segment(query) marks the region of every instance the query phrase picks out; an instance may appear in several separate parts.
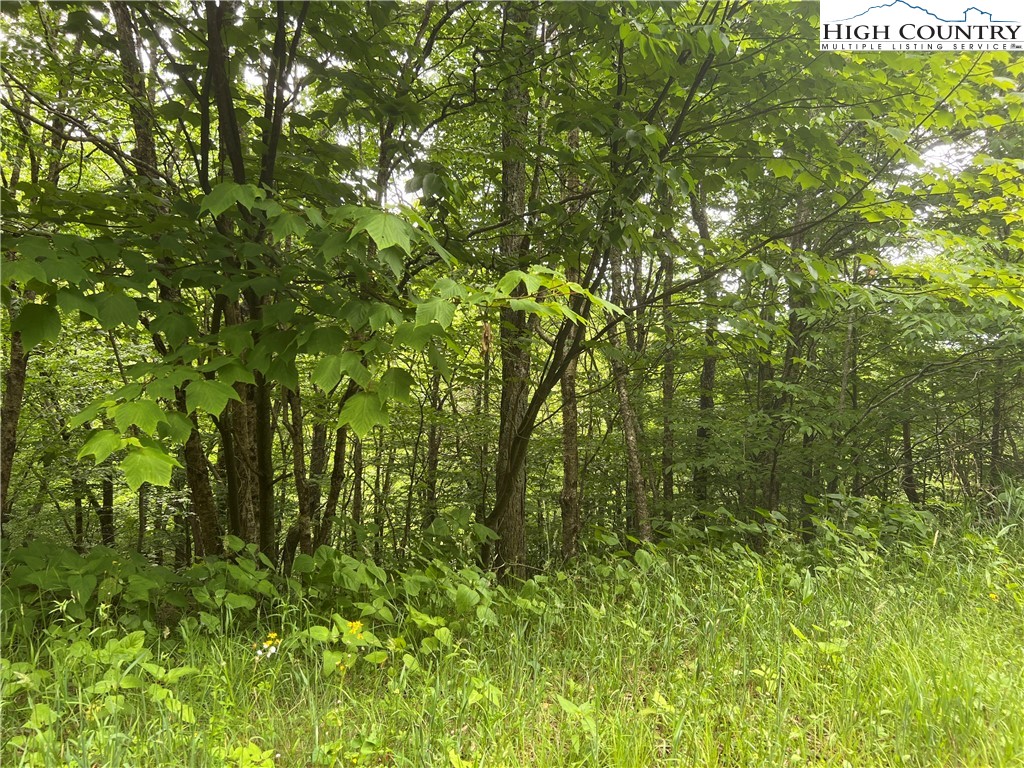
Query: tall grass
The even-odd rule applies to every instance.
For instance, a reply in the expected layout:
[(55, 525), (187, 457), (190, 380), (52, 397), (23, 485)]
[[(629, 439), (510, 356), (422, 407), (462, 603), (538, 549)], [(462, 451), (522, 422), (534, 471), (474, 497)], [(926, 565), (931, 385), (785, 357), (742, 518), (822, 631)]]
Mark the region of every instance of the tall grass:
[[(305, 630), (323, 620), (296, 604), (253, 625), (217, 632), (189, 620), (147, 634), (144, 648), (109, 649), (111, 640), (125, 635), (113, 625), (95, 624), (84, 629), (57, 621), (37, 640), (4, 650), (4, 766), (521, 766), (921, 766), (1024, 766), (1024, 557), (1013, 531), (986, 537), (969, 531), (956, 541), (893, 542), (889, 550), (851, 546), (755, 554), (740, 545), (584, 562), (573, 570), (537, 578), (521, 591), (495, 593), (493, 621), (447, 617), (452, 634), (425, 646), (410, 632), (412, 608), (396, 601), (393, 626), (375, 626), (388, 654), (381, 664), (330, 665)], [(279, 633), (279, 652), (256, 659), (269, 632)], [(161, 678), (146, 665), (174, 671)]]

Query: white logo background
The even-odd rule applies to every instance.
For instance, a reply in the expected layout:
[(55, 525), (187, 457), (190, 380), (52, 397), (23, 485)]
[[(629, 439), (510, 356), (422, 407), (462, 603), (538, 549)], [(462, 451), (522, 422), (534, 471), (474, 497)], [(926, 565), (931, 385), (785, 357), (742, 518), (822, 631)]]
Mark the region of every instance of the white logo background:
[(1024, 0), (820, 0), (821, 45), (843, 50), (1024, 50)]

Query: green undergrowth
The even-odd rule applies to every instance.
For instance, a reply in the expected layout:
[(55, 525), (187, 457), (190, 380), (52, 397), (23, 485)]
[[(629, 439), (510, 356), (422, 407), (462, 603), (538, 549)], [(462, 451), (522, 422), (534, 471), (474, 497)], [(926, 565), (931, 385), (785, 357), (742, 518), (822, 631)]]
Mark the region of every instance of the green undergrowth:
[(297, 561), (290, 580), (272, 576), (239, 540), (228, 540), (235, 555), (177, 574), (101, 549), (84, 556), (39, 545), (12, 552), (6, 559), (3, 604), (3, 766), (625, 766), (1024, 766), (1024, 549), (1016, 526), (989, 533), (941, 528), (928, 521), (888, 540), (877, 531), (823, 527), (815, 544), (758, 545), (759, 553), (738, 542), (681, 535), (658, 549), (585, 558), (570, 570), (540, 575), (513, 589), (498, 586), (485, 574), (435, 558), (399, 575), (327, 549)]

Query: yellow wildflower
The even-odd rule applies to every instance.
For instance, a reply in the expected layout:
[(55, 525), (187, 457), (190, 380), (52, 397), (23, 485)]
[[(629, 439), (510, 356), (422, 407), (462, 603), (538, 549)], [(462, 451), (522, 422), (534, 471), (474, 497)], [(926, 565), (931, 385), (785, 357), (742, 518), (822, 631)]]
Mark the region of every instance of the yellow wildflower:
[(348, 622), (349, 634), (358, 634), (362, 630), (363, 626), (361, 621), (356, 620)]

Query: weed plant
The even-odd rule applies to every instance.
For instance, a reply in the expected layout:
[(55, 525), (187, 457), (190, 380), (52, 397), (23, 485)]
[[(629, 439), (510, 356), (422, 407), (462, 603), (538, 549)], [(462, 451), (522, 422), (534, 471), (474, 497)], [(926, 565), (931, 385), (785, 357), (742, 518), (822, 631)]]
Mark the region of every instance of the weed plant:
[(1024, 546), (1019, 523), (1001, 512), (996, 529), (932, 514), (867, 507), (849, 506), (843, 525), (820, 522), (816, 541), (806, 545), (765, 521), (752, 547), (734, 535), (716, 535), (710, 526), (676, 529), (659, 547), (594, 555), (510, 589), (471, 567), (459, 568), (436, 556), (396, 574), (327, 549), (296, 561), (291, 579), (278, 579), (239, 540), (228, 540), (234, 555), (178, 574), (103, 550), (86, 555), (29, 548), (8, 556), (3, 599), (3, 766), (444, 766), (451, 768), (518, 766), (836, 766), (1024, 766)]

